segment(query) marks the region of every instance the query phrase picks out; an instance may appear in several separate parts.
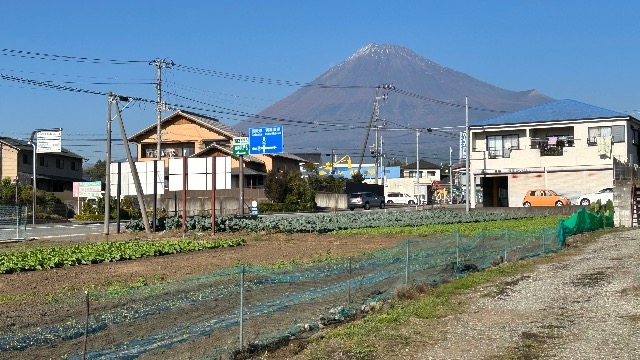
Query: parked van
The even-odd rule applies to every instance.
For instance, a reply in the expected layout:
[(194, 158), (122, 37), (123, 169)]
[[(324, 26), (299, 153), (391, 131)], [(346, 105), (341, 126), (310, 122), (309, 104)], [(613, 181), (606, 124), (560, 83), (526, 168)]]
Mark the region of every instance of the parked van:
[(387, 194), (386, 199), (387, 204), (404, 204), (413, 205), (417, 203), (417, 202), (416, 198), (405, 193), (395, 192), (391, 192)]

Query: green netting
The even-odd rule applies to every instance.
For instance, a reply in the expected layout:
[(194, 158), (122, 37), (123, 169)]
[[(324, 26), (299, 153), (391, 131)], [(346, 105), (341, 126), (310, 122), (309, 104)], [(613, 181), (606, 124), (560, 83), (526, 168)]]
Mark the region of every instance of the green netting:
[[(111, 359), (134, 358), (173, 359), (177, 358), (214, 359), (230, 356), (241, 349), (259, 349), (269, 344), (296, 336), (345, 319), (370, 306), (372, 302), (391, 298), (398, 286), (422, 283), (437, 284), (502, 262), (537, 256), (561, 249), (556, 237), (558, 232), (556, 227), (518, 233), (508, 229), (469, 236), (454, 234), (407, 240), (393, 247), (346, 258), (327, 257), (312, 263), (298, 264), (293, 263), (272, 267), (237, 267), (182, 280), (130, 288), (121, 288), (90, 292), (90, 315), (86, 324), (88, 336), (87, 359)], [(85, 309), (81, 296), (76, 295), (55, 304), (36, 304), (31, 308), (20, 310), (33, 320), (0, 335), (0, 359), (56, 357), (81, 359), (85, 323), (83, 317)]]
[(599, 214), (597, 215), (587, 211), (585, 208), (580, 208), (579, 210), (566, 220), (559, 220), (558, 237), (559, 245), (564, 246), (566, 239), (566, 237), (580, 233), (592, 231), (608, 227), (612, 228), (614, 224), (612, 214), (607, 215)]

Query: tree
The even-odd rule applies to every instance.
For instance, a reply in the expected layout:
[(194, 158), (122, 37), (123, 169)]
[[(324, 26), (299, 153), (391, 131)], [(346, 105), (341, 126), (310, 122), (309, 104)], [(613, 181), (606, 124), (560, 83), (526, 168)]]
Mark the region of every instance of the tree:
[(299, 170), (290, 170), (284, 171), (272, 170), (267, 173), (265, 181), (265, 195), (275, 203), (311, 203), (315, 201), (315, 192), (310, 186), (308, 181), (304, 178)]
[(106, 161), (100, 160), (98, 160), (95, 164), (85, 169), (83, 169), (83, 175), (89, 175), (96, 179), (96, 181), (99, 180), (103, 182), (105, 182), (106, 178)]
[(310, 173), (317, 173), (317, 165), (312, 162), (305, 162), (303, 166), (303, 170)]
[(357, 171), (355, 172), (353, 172), (351, 177), (350, 181), (356, 183), (362, 183), (364, 180), (364, 176), (361, 172)]

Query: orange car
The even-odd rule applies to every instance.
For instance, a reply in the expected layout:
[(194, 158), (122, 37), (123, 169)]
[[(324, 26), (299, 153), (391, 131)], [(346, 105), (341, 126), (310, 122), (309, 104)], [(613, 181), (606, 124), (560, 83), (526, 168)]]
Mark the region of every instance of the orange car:
[(546, 189), (536, 189), (527, 191), (523, 200), (523, 207), (540, 206), (567, 206), (571, 204), (570, 199), (566, 197), (559, 195), (552, 190)]

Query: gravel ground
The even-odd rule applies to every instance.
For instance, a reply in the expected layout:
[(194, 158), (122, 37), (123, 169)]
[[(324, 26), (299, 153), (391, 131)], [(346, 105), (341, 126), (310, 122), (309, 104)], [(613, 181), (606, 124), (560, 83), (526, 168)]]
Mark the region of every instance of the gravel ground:
[(411, 351), (411, 357), (404, 353), (402, 358), (430, 359), (640, 359), (640, 272), (638, 268), (640, 257), (640, 228), (628, 231), (609, 234), (585, 246), (571, 256), (558, 256), (556, 260), (539, 266), (531, 273), (510, 278), (498, 285), (489, 285), (464, 297), (463, 301), (467, 304), (467, 311), (441, 320), (438, 325), (441, 329), (439, 339), (426, 342)]

